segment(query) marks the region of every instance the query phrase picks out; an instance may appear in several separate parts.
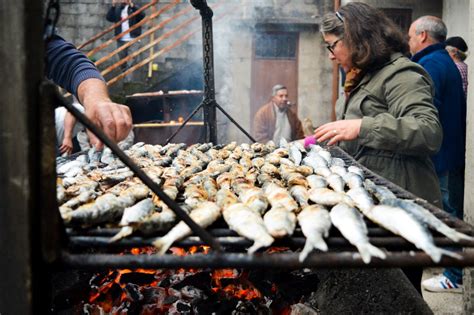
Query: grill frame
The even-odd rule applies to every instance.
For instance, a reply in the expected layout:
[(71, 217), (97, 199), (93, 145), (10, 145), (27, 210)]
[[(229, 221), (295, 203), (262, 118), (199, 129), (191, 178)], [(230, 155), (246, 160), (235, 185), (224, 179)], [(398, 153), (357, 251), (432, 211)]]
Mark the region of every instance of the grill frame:
[[(213, 251), (207, 254), (197, 254), (184, 256), (147, 254), (134, 255), (121, 253), (124, 249), (149, 247), (159, 234), (147, 237), (133, 236), (111, 244), (107, 240), (120, 229), (93, 229), (78, 231), (70, 228), (66, 229), (68, 249), (62, 251), (61, 258), (62, 264), (69, 267), (83, 269), (106, 268), (176, 268), (180, 267), (195, 268), (277, 268), (290, 269), (313, 268), (395, 267), (470, 266), (474, 265), (474, 251), (468, 250), (456, 252), (464, 258), (459, 260), (444, 256), (439, 263), (434, 263), (429, 256), (402, 238), (367, 221), (369, 240), (374, 245), (387, 249), (387, 259), (372, 258), (371, 264), (365, 264), (356, 249), (345, 240), (335, 228), (331, 229), (330, 235), (326, 240), (329, 247), (329, 252), (312, 252), (303, 263), (298, 260), (299, 253), (296, 251), (303, 247), (305, 239), (300, 230), (296, 230), (294, 236), (278, 240), (271, 246), (287, 248), (290, 252), (280, 253), (257, 253), (249, 256), (244, 251), (252, 243), (229, 229), (216, 227), (206, 230), (225, 250), (221, 253)], [(399, 198), (410, 199), (424, 207), (444, 222), (458, 231), (473, 236), (473, 227), (466, 223), (450, 216), (442, 210), (374, 173), (359, 163), (339, 147), (329, 147), (332, 156), (343, 159), (347, 166), (357, 166), (363, 170), (365, 176), (377, 184), (386, 186)], [(474, 241), (463, 240), (457, 243), (433, 231), (435, 244), (443, 247), (474, 248)], [(186, 248), (192, 246), (207, 245), (194, 234), (174, 244), (173, 246)], [(85, 250), (93, 249), (97, 253), (87, 254), (81, 253)]]

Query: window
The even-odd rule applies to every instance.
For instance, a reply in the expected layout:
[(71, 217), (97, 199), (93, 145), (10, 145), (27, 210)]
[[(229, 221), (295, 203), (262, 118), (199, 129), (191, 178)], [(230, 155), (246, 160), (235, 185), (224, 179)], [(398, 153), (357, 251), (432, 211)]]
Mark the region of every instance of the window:
[(255, 59), (296, 59), (297, 47), (297, 33), (258, 33), (255, 38)]

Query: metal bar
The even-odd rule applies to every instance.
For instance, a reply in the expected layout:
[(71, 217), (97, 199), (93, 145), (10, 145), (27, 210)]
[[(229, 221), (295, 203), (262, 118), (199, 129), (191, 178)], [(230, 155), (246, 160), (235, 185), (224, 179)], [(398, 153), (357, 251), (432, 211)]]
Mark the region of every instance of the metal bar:
[(115, 23), (111, 26), (105, 30), (95, 35), (91, 38), (85, 42), (78, 46), (78, 50), (83, 48), (87, 45), (93, 42), (99, 38), (113, 30), (120, 25), (125, 21), (137, 15), (145, 10), (149, 7), (154, 5), (159, 1), (155, 0), (152, 0), (151, 2), (145, 5), (138, 10), (133, 13), (120, 21)]
[(178, 128), (171, 136), (166, 139), (165, 144), (165, 145), (170, 143), (174, 138), (186, 125), (198, 111), (198, 110), (202, 108), (203, 104), (204, 103), (202, 103), (198, 105), (193, 111), (183, 122)]
[[(78, 231), (68, 228), (66, 233), (70, 236), (112, 236), (118, 233), (121, 230), (118, 228), (105, 228), (85, 230), (83, 232), (82, 230)], [(394, 234), (382, 228), (378, 227), (368, 227), (368, 233), (369, 237), (386, 236), (394, 236)], [(207, 230), (212, 236), (216, 236), (220, 237), (225, 236), (235, 236), (238, 234), (232, 230), (224, 228), (218, 229), (216, 228)], [(341, 235), (334, 229), (332, 229), (329, 237), (335, 237)], [(302, 236), (300, 228), (296, 228), (292, 236)], [(471, 229), (456, 229), (456, 231), (466, 234), (472, 231)], [(435, 235), (441, 235), (434, 231), (430, 231)], [(156, 233), (156, 235), (154, 234), (151, 236), (160, 236), (160, 233)]]
[(231, 122), (247, 136), (251, 141), (255, 143), (256, 141), (250, 134), (233, 119), (217, 102), (215, 102), (215, 105)]
[(153, 180), (150, 179), (143, 170), (138, 167), (116, 144), (107, 137), (103, 131), (94, 124), (83, 114), (73, 106), (57, 92), (56, 95), (57, 103), (62, 105), (77, 118), (79, 122), (96, 135), (105, 145), (109, 147), (112, 151), (125, 165), (129, 167), (140, 180), (146, 185), (167, 205), (175, 212), (177, 216), (187, 224), (191, 229), (195, 233), (205, 242), (217, 251), (221, 251), (221, 247), (217, 241), (204, 229), (194, 222), (180, 206), (166, 195)]
[(63, 251), (62, 262), (65, 266), (77, 269), (120, 268), (193, 268), (240, 268), (253, 269), (268, 268), (291, 269), (314, 268), (335, 268), (412, 267), (453, 266), (474, 266), (474, 253), (460, 253), (464, 258), (460, 260), (444, 256), (439, 263), (434, 263), (427, 254), (419, 252), (407, 252), (387, 253), (387, 259), (372, 258), (370, 264), (365, 264), (358, 253), (350, 252), (331, 252), (310, 254), (304, 262), (299, 262), (297, 253), (256, 254), (252, 255), (231, 253), (219, 254), (221, 253), (198, 254), (183, 256), (159, 255), (141, 255), (81, 254), (73, 254)]
[[(96, 236), (72, 236), (69, 243), (71, 246), (88, 247), (94, 246), (99, 247), (134, 247), (153, 246), (152, 243), (157, 238), (152, 238), (130, 237), (110, 244), (110, 237)], [(394, 247), (407, 249), (407, 247), (414, 248), (412, 244), (401, 237), (392, 236), (390, 237), (369, 237), (370, 244), (381, 247)], [(242, 237), (238, 236), (227, 236), (223, 237), (216, 237), (220, 244), (224, 246), (232, 245), (246, 247), (251, 246), (253, 242)], [(437, 246), (444, 247), (474, 247), (474, 241), (463, 240), (456, 242), (444, 237), (435, 237), (434, 242)], [(306, 237), (294, 237), (276, 240), (272, 246), (290, 246), (295, 248), (299, 248), (303, 247), (306, 241)], [(198, 237), (189, 237), (181, 241), (175, 242), (173, 246), (182, 247), (205, 245)], [(346, 239), (342, 237), (331, 237), (325, 240), (328, 245), (336, 247), (343, 246), (351, 246)]]
[(202, 30), (203, 52), (204, 85), (204, 98), (203, 105), (205, 128), (207, 132), (206, 135), (206, 142), (212, 142), (213, 144), (217, 144), (217, 129), (215, 99), (214, 65), (213, 46), (213, 27), (212, 23), (213, 11), (207, 4), (205, 0), (191, 0), (191, 4), (200, 11), (200, 14), (202, 18)]

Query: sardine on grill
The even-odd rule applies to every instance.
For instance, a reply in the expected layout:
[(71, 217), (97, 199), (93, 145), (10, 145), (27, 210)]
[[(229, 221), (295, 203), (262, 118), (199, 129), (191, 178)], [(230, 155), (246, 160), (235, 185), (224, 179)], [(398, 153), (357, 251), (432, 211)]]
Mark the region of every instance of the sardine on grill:
[(268, 233), (261, 215), (248, 207), (242, 203), (235, 203), (224, 209), (223, 214), (224, 219), (230, 228), (242, 236), (255, 242), (248, 250), (248, 253), (251, 254), (263, 247), (270, 246), (274, 240), (272, 236)]
[(329, 186), (335, 191), (338, 192), (344, 192), (345, 183), (341, 176), (340, 176), (337, 174), (333, 173), (326, 177), (326, 181), (327, 180)]
[(426, 252), (436, 264), (440, 261), (443, 254), (458, 259), (462, 259), (462, 257), (457, 254), (442, 248), (437, 247), (434, 243), (431, 235), (427, 229), (414, 217), (401, 208), (393, 207), (385, 205), (376, 205), (368, 211), (364, 212), (364, 215), (374, 222), (395, 234), (399, 235), (416, 246), (418, 248)]
[(114, 242), (132, 234), (134, 230), (134, 226), (139, 225), (141, 221), (145, 220), (146, 218), (150, 216), (155, 209), (154, 205), (151, 198), (148, 198), (141, 201), (130, 207), (125, 208), (119, 226), (122, 226), (121, 230), (115, 235), (110, 239), (110, 242)]
[(462, 239), (474, 241), (474, 237), (461, 233), (450, 227), (443, 222), (434, 215), (429, 211), (412, 201), (405, 200), (399, 199), (383, 199), (382, 204), (394, 207), (398, 207), (403, 209), (408, 212), (412, 215), (419, 221), (423, 223), (444, 235), (454, 241), (457, 242)]
[(296, 217), (295, 212), (289, 211), (285, 208), (281, 207), (273, 207), (267, 212), (266, 212), (263, 218), (265, 226), (270, 235), (276, 238), (280, 238), (292, 235), (296, 226)]
[(306, 238), (306, 242), (304, 247), (299, 256), (299, 261), (301, 262), (305, 260), (309, 253), (314, 249), (318, 249), (322, 251), (327, 251), (328, 249), (327, 245), (324, 240), (324, 237), (328, 237), (331, 224), (329, 213), (324, 207), (317, 205), (310, 205), (303, 208), (303, 210), (298, 214), (297, 219), (302, 231)]
[(264, 192), (273, 209), (274, 208), (283, 208), (289, 211), (295, 211), (298, 209), (298, 205), (295, 200), (291, 197), (290, 193), (286, 189), (279, 186), (273, 183), (266, 186)]
[(309, 199), (315, 203), (325, 206), (333, 206), (339, 203), (345, 203), (351, 205), (355, 204), (350, 197), (346, 193), (340, 192), (336, 192), (330, 189), (326, 188), (314, 188), (309, 191)]
[(305, 186), (299, 185), (295, 185), (290, 188), (290, 193), (295, 200), (297, 201), (301, 208), (308, 206), (309, 194), (309, 193)]
[(258, 213), (262, 215), (267, 211), (268, 205), (268, 201), (264, 194), (262, 189), (254, 186), (247, 189), (241, 191), (239, 195), (239, 200), (251, 209)]
[[(189, 215), (200, 227), (206, 228), (217, 220), (221, 215), (221, 209), (216, 203), (210, 202), (202, 202), (198, 207), (191, 211)], [(162, 237), (154, 241), (153, 244), (158, 250), (158, 254), (164, 254), (175, 241), (180, 240), (187, 236), (191, 235), (192, 231), (187, 224), (183, 221), (181, 221), (166, 234)]]
[(340, 203), (333, 207), (330, 213), (331, 220), (333, 224), (352, 245), (356, 246), (365, 264), (370, 263), (372, 257), (377, 257), (382, 259), (386, 259), (386, 255), (383, 251), (369, 243), (367, 234), (368, 232), (366, 225), (360, 212), (354, 208), (343, 203)]

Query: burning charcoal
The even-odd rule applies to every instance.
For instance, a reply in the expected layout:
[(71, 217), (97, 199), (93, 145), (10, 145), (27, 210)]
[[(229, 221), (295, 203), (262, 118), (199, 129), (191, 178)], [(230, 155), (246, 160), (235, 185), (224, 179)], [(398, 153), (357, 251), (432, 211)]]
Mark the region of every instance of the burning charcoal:
[(206, 300), (200, 300), (194, 305), (193, 310), (195, 314), (230, 314), (234, 311), (238, 301), (237, 299), (230, 299), (232, 300), (222, 299), (210, 298)]
[(180, 299), (178, 298), (180, 297), (174, 296), (168, 296), (164, 299), (163, 304), (172, 304)]
[(190, 285), (198, 288), (204, 290), (210, 290), (211, 276), (209, 272), (199, 272), (193, 275), (190, 275), (185, 278), (180, 282), (173, 284), (172, 287), (177, 290), (181, 290), (184, 287)]
[(140, 286), (136, 284), (131, 283), (127, 283), (124, 289), (127, 295), (128, 299), (135, 302), (140, 301), (142, 301), (144, 298), (143, 294), (140, 291)]
[(160, 287), (146, 287), (142, 289), (141, 293), (142, 293), (144, 298), (143, 300), (143, 304), (150, 304), (163, 305), (163, 302), (167, 296), (167, 289)]
[(318, 315), (319, 313), (317, 311), (310, 307), (306, 305), (301, 303), (299, 303), (291, 305), (291, 311), (290, 315)]
[(186, 303), (182, 301), (178, 301), (172, 305), (168, 311), (168, 314), (186, 314), (184, 315), (192, 314), (192, 309), (191, 305)]
[(97, 305), (93, 305), (85, 303), (83, 307), (83, 314), (86, 315), (92, 315), (101, 314), (105, 314), (105, 312), (101, 307)]
[(202, 290), (199, 289), (193, 286), (184, 286), (180, 291), (183, 297), (186, 298), (194, 300), (195, 299), (204, 298), (205, 296)]
[(154, 273), (134, 272), (129, 272), (131, 273), (126, 273), (122, 274), (120, 281), (120, 282), (124, 284), (129, 283), (133, 283), (139, 285), (144, 285), (149, 284), (155, 281)]
[(240, 315), (253, 314), (257, 314), (257, 308), (252, 302), (248, 301), (239, 301), (236, 306), (234, 311), (232, 311), (231, 315)]

